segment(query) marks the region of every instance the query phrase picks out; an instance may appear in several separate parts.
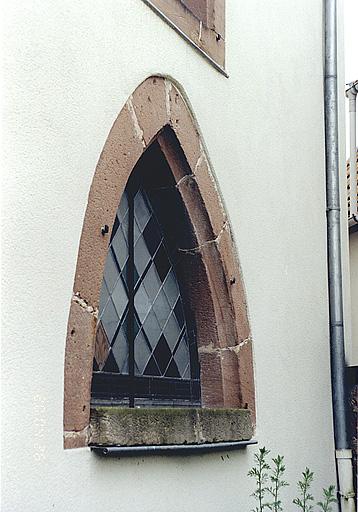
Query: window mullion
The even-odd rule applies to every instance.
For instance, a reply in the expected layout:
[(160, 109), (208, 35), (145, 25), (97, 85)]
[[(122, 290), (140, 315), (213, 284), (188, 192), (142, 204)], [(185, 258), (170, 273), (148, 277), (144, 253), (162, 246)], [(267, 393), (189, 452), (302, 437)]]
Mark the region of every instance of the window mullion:
[(128, 366), (128, 370), (130, 379), (129, 400), (129, 407), (134, 407), (134, 319), (134, 244), (134, 194), (132, 190), (128, 194), (129, 205), (128, 214), (129, 223), (128, 221), (128, 242), (129, 250), (128, 255), (127, 276), (129, 299), (128, 324), (128, 349), (129, 353)]

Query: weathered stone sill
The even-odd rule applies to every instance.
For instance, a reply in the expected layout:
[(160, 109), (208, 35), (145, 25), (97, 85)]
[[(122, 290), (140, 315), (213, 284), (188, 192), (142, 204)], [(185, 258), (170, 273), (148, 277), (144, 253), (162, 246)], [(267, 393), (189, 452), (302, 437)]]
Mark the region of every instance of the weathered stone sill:
[(143, 446), (188, 445), (232, 442), (250, 440), (253, 435), (253, 428), (249, 410), (245, 409), (205, 408), (140, 408), (104, 407), (92, 407), (90, 424), (89, 445), (105, 446)]

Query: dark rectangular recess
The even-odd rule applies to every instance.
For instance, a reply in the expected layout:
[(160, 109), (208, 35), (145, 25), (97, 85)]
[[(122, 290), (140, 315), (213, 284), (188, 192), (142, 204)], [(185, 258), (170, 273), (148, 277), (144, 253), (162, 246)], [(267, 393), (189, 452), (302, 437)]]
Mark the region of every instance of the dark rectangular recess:
[(199, 379), (186, 380), (173, 378), (159, 377), (140, 377), (110, 373), (98, 372), (93, 372), (92, 385), (92, 399), (104, 401), (107, 400), (121, 400), (128, 397), (128, 390), (132, 389), (136, 389), (136, 399), (146, 398), (152, 400), (168, 400), (172, 399), (181, 400), (189, 400), (194, 403), (200, 402), (200, 383)]

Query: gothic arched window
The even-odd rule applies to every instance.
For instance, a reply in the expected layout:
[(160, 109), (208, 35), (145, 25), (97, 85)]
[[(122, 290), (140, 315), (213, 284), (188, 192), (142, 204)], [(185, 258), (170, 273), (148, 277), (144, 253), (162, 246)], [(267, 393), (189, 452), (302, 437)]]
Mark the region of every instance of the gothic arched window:
[(152, 76), (139, 85), (122, 108), (109, 134), (96, 167), (89, 194), (78, 254), (66, 339), (64, 393), (64, 448), (87, 446), (137, 447), (143, 445), (184, 445), (246, 440), (251, 437), (255, 414), (255, 400), (251, 338), (244, 288), (228, 218), (194, 117), (180, 89), (168, 78)]
[(120, 202), (113, 225), (101, 289), (93, 368), (92, 399), (94, 403), (108, 402), (127, 405), (156, 404), (199, 405), (200, 401), (199, 369), (194, 327), (185, 297), (185, 291), (180, 282), (177, 271), (179, 232), (185, 230), (190, 231), (185, 209), (174, 181), (156, 144), (153, 144), (138, 163), (129, 180)]

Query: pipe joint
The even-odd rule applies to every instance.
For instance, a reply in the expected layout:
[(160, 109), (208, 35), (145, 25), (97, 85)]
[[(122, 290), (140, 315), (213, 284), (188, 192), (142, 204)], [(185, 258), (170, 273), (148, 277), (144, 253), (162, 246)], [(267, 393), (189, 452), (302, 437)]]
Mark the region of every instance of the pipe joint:
[(336, 493), (342, 498), (347, 500), (354, 499), (355, 497), (355, 493), (354, 491), (346, 492), (348, 493), (343, 493), (339, 491)]
[(346, 95), (348, 99), (349, 98), (357, 96), (358, 90), (358, 80), (353, 81), (355, 82), (349, 82), (351, 83), (347, 84), (348, 88), (346, 91)]
[(352, 450), (350, 449), (339, 449), (341, 450), (336, 450), (336, 459), (352, 459)]
[(350, 100), (355, 100), (356, 97), (358, 92), (358, 80), (355, 81), (348, 84), (348, 88), (345, 93), (347, 98)]
[(341, 508), (342, 512), (354, 512), (355, 510), (354, 502), (355, 494), (353, 483), (352, 458), (352, 449), (337, 449), (335, 453), (336, 457), (337, 464), (339, 488), (337, 494), (340, 498)]

